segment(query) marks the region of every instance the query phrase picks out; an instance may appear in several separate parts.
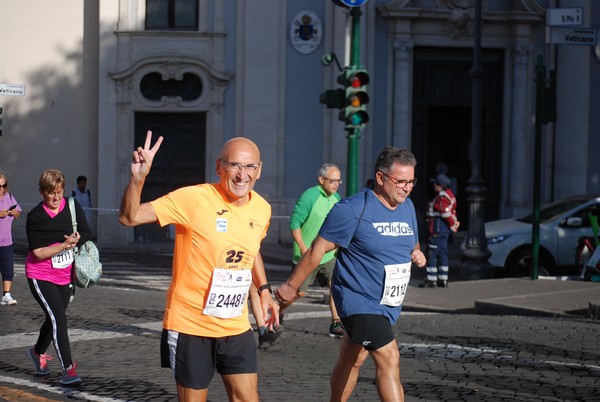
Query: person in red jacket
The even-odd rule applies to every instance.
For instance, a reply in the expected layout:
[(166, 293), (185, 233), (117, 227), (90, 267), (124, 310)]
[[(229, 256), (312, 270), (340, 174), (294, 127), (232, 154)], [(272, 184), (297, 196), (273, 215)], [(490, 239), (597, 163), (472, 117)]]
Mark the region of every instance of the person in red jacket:
[(460, 224), (457, 218), (456, 211), (456, 199), (450, 187), (451, 180), (444, 174), (439, 174), (434, 178), (430, 179), (433, 183), (434, 190), (436, 195), (429, 204), (427, 215), (427, 220), (429, 232), (428, 248), (427, 277), (424, 283), (418, 286), (431, 288), (448, 286), (448, 273), (449, 269), (448, 260), (448, 240), (452, 232), (456, 232)]

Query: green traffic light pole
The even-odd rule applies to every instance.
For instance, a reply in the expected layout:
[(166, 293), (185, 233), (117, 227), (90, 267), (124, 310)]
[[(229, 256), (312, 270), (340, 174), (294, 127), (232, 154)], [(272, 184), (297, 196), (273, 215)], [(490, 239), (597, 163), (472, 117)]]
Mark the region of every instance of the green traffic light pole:
[[(347, 168), (347, 186), (346, 191), (348, 196), (358, 192), (358, 145), (360, 138), (360, 134), (361, 128), (347, 128), (348, 133)], [(351, 35), (350, 62), (351, 68), (360, 68), (360, 17), (362, 13), (359, 7), (354, 7), (349, 11), (352, 18)]]

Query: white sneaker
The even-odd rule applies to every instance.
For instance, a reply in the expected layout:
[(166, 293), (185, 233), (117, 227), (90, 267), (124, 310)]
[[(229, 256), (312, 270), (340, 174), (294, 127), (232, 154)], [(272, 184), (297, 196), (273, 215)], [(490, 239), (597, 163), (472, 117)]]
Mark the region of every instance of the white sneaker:
[(17, 302), (12, 296), (10, 292), (8, 293), (6, 293), (2, 298), (0, 302), (0, 304), (5, 305), (13, 305), (17, 304)]

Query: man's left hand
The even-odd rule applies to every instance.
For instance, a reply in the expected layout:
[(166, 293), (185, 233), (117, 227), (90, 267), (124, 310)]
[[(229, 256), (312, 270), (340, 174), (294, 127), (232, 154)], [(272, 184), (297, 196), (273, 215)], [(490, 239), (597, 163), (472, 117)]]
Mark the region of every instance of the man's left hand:
[(261, 292), (266, 295), (261, 294), (261, 304), (263, 311), (263, 316), (265, 319), (265, 324), (271, 331), (275, 325), (279, 325), (279, 312), (280, 308), (278, 303), (274, 300), (268, 292)]

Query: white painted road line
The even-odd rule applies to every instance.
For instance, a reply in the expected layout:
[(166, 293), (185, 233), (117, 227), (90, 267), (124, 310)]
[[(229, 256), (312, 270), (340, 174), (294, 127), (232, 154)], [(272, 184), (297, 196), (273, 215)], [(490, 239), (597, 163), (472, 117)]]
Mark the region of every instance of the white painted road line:
[(90, 393), (62, 386), (55, 386), (47, 384), (43, 384), (38, 382), (0, 375), (0, 382), (29, 387), (35, 389), (41, 390), (50, 393), (63, 396), (68, 395), (81, 400), (97, 402), (127, 402), (124, 400), (118, 399), (98, 396)]

